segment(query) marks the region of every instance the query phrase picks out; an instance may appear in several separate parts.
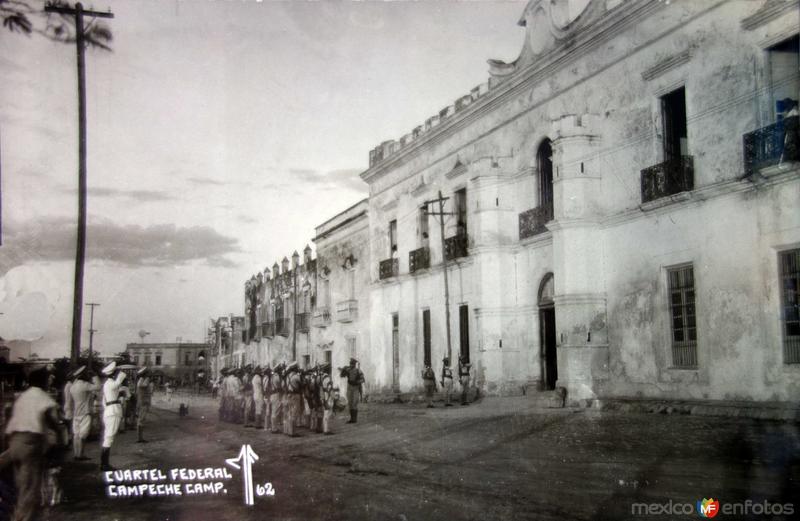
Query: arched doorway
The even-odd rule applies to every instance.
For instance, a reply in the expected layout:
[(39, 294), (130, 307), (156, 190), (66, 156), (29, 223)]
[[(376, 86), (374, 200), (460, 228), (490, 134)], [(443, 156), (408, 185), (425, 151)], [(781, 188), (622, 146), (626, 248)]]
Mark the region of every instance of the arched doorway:
[(552, 273), (548, 273), (542, 280), (539, 287), (538, 298), (540, 329), (540, 338), (542, 365), (542, 385), (545, 390), (554, 390), (558, 379), (557, 366), (556, 332), (554, 301), (554, 279)]

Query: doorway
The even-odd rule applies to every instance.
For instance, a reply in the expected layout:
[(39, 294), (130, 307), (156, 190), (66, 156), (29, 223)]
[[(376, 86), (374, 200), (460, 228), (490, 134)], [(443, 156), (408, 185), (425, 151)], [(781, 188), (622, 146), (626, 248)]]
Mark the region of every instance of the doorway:
[(398, 314), (392, 314), (392, 386), (394, 392), (398, 393), (400, 389), (399, 382), (399, 376), (400, 372), (399, 363), (399, 321)]
[(539, 307), (540, 338), (542, 367), (542, 377), (543, 387), (546, 391), (555, 389), (558, 378), (557, 363), (556, 330), (555, 310), (553, 297), (554, 291), (553, 273), (545, 276), (540, 286), (538, 303)]

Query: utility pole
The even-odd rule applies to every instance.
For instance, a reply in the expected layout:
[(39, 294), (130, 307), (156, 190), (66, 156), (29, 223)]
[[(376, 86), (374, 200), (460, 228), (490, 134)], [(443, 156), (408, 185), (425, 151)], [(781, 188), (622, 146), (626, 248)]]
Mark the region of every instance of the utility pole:
[(59, 4), (49, 4), (45, 6), (45, 12), (50, 12), (71, 15), (75, 17), (75, 33), (77, 57), (78, 95), (79, 139), (78, 222), (74, 284), (73, 316), (71, 346), (71, 366), (76, 367), (80, 351), (80, 345), (82, 321), (84, 264), (86, 244), (87, 190), (86, 152), (87, 148), (86, 123), (86, 97), (85, 74), (85, 60), (84, 55), (85, 47), (84, 16), (95, 18), (114, 18), (113, 14), (109, 12), (99, 12), (91, 10), (84, 10), (82, 5), (79, 1), (74, 8)]
[(88, 303), (85, 305), (90, 307), (90, 327), (89, 331), (90, 335), (89, 340), (89, 358), (90, 364), (93, 354), (93, 334), (98, 331), (93, 328), (93, 322), (94, 308), (101, 304), (95, 303)]
[[(441, 245), (442, 249), (442, 260), (444, 281), (445, 299), (446, 323), (447, 347), (447, 357), (451, 358), (452, 353), (451, 340), (450, 314), (449, 295), (448, 271), (446, 258), (445, 233), (444, 219), (446, 215), (453, 215), (453, 212), (444, 212), (444, 203), (450, 197), (443, 197), (440, 189), (436, 200), (425, 201), (425, 211), (426, 215), (431, 215), (435, 217), (439, 217)], [(438, 211), (431, 212), (429, 209), (429, 204), (438, 203)]]

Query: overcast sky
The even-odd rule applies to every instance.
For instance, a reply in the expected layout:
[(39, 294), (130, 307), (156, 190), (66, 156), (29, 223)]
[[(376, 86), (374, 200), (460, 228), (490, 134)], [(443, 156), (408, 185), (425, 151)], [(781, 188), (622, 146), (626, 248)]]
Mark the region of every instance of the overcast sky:
[[(97, 301), (95, 347), (108, 355), (121, 351), (142, 329), (152, 332), (147, 341), (202, 340), (209, 317), (243, 312), (243, 284), (248, 277), (310, 243), (314, 227), (367, 195), (367, 187), (357, 175), (367, 167), (368, 151), (383, 140), (398, 138), (488, 78), (486, 59), (514, 60), (521, 49), (525, 30), (517, 25), (524, 2), (401, 2), (109, 1), (94, 2), (94, 9), (111, 8), (116, 17), (108, 23), (113, 33), (113, 52), (87, 51), (88, 127), (88, 256), (84, 302)], [(0, 31), (0, 137), (2, 168), (3, 242), (0, 253), (0, 337), (33, 340), (33, 351), (42, 356), (64, 356), (69, 351), (77, 201), (77, 102), (74, 46)], [(84, 332), (88, 329), (88, 309), (84, 316)]]

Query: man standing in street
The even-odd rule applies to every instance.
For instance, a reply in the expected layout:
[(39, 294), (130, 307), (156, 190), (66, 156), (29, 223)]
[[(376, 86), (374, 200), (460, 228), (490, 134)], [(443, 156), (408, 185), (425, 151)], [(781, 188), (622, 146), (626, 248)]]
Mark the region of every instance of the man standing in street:
[(254, 368), (251, 382), (253, 390), (253, 405), (254, 411), (253, 413), (255, 418), (254, 425), (256, 429), (263, 429), (263, 418), (264, 404), (263, 393), (262, 370), (260, 365)]
[(71, 397), (74, 405), (73, 412), (72, 428), (73, 434), (73, 453), (75, 461), (81, 461), (89, 459), (84, 454), (84, 443), (90, 433), (92, 421), (92, 403), (95, 393), (100, 390), (100, 386), (99, 379), (87, 371), (85, 366), (81, 366), (74, 372), (75, 380), (70, 389)]
[(272, 369), (267, 363), (262, 371), (261, 383), (263, 404), (261, 409), (262, 413), (262, 426), (265, 431), (269, 431), (271, 428), (271, 404), (272, 384), (271, 380), (272, 374)]
[(103, 385), (102, 393), (103, 415), (103, 436), (101, 456), (101, 471), (115, 470), (110, 466), (110, 450), (112, 446), (116, 435), (123, 417), (122, 407), (120, 397), (121, 388), (126, 376), (124, 372), (116, 369), (116, 362), (111, 362), (101, 371), (107, 378)]
[(303, 411), (303, 401), (301, 385), (301, 378), (297, 362), (293, 361), (286, 369), (284, 376), (285, 385), (284, 404), (284, 434), (293, 437), (297, 436), (295, 432), (296, 423)]
[(244, 427), (254, 427), (253, 418), (254, 412), (254, 391), (252, 366), (248, 364), (244, 369), (242, 380), (242, 397), (243, 395), (242, 414)]
[(360, 400), (363, 396), (363, 384), (365, 380), (363, 372), (358, 368), (358, 362), (355, 358), (351, 358), (349, 367), (345, 367), (340, 370), (340, 376), (347, 379), (347, 399), (350, 412), (350, 420), (346, 423), (357, 423), (358, 415), (358, 405)]
[(63, 388), (62, 400), (63, 404), (63, 416), (65, 423), (66, 421), (68, 432), (71, 428), (71, 424), (72, 422), (74, 405), (71, 393), (70, 391), (75, 379), (75, 372), (69, 372), (67, 375), (67, 380)]
[(56, 432), (60, 432), (58, 414), (58, 405), (44, 390), (48, 384), (48, 372), (43, 368), (29, 374), (28, 381), (30, 386), (14, 402), (11, 417), (4, 431), (8, 437), (8, 449), (0, 455), (0, 472), (8, 465), (13, 464), (17, 495), (17, 499), (13, 517), (13, 521), (34, 521), (38, 518), (42, 497), (42, 481), (45, 459), (47, 429), (51, 429)]
[(283, 364), (281, 363), (275, 366), (271, 379), (272, 391), (270, 396), (271, 404), (271, 433), (277, 433), (282, 429), (278, 428), (282, 421), (282, 415), (286, 413), (283, 409), (283, 395), (284, 391), (283, 384)]
[(154, 387), (154, 385), (150, 377), (148, 368), (144, 366), (137, 372), (136, 395), (136, 409), (137, 443), (147, 443), (143, 436), (143, 431), (150, 409)]
[(469, 405), (468, 398), (468, 394), (471, 376), (471, 365), (462, 354), (459, 358), (459, 363), (458, 367), (459, 379), (462, 390), (461, 405)]
[(441, 383), (445, 396), (445, 406), (452, 406), (453, 380), (453, 372), (450, 363), (449, 357), (445, 357), (443, 360)]
[(435, 407), (433, 402), (436, 389), (435, 373), (430, 365), (426, 365), (424, 370), (422, 372), (422, 376), (428, 402), (427, 408), (433, 408)]

